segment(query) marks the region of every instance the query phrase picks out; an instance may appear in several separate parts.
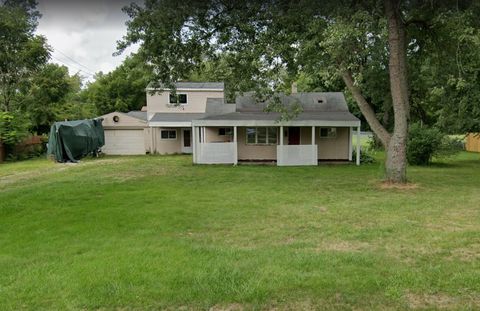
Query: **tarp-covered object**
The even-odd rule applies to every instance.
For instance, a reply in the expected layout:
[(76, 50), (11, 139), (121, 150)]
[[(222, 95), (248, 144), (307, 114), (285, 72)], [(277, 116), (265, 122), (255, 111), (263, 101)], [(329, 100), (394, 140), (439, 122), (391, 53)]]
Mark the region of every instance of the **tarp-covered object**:
[(76, 162), (83, 157), (90, 154), (96, 154), (105, 143), (104, 130), (102, 124), (102, 119), (90, 119), (86, 120), (82, 120), (59, 122), (55, 122), (51, 127), (49, 138), (47, 155), (53, 155), (56, 161), (61, 162)]

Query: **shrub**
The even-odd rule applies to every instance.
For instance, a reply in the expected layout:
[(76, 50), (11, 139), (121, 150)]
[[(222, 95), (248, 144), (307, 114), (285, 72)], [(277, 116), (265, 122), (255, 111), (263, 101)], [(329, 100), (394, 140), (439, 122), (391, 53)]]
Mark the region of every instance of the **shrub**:
[(439, 130), (435, 128), (424, 127), (417, 123), (413, 123), (409, 129), (409, 135), (407, 145), (407, 159), (409, 164), (416, 165), (428, 165), (435, 156), (439, 157), (450, 156), (456, 153), (462, 149), (462, 144), (458, 140), (450, 138), (444, 134)]
[[(375, 161), (374, 157), (366, 150), (361, 149), (360, 154), (360, 163), (366, 164), (370, 163), (374, 163)], [(356, 156), (356, 151), (354, 148), (352, 155), (352, 158), (355, 162)]]
[(11, 152), (8, 157), (9, 160), (23, 160), (37, 157), (45, 155), (46, 151), (46, 144), (49, 138), (45, 135), (41, 136), (35, 135), (31, 135), (31, 136), (17, 144), (13, 148)]
[(25, 138), (28, 134), (27, 127), (28, 129), (28, 124), (25, 118), (18, 114), (7, 112), (0, 112), (0, 141), (2, 141), (6, 148), (7, 154), (11, 152), (13, 147), (19, 142)]
[(369, 138), (367, 142), (367, 148), (370, 150), (378, 151), (379, 150), (383, 150), (383, 146), (380, 140), (374, 133), (372, 136), (372, 137)]

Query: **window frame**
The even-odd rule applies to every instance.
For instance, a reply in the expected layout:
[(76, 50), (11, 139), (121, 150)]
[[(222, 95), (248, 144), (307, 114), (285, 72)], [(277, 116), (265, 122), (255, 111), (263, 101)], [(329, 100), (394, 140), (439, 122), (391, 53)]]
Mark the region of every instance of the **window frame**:
[[(187, 105), (188, 103), (188, 97), (187, 93), (178, 93), (175, 95), (176, 99), (176, 101), (174, 102), (172, 102), (172, 99), (174, 95), (171, 93), (169, 93), (169, 105), (175, 106), (176, 105)], [(185, 103), (180, 102), (180, 96), (185, 96)]]
[[(337, 128), (335, 127), (320, 127), (319, 130), (319, 134), (318, 136), (322, 139), (333, 139), (337, 137)], [(322, 136), (322, 129), (326, 129), (327, 131), (327, 136)], [(332, 135), (328, 135), (332, 132), (335, 133)]]
[[(176, 129), (161, 129), (160, 132), (160, 139), (163, 140), (177, 140), (178, 136), (178, 134)], [(169, 138), (163, 138), (162, 135), (163, 132), (173, 132), (175, 133), (175, 137), (174, 138), (170, 138), (170, 136), (168, 133), (167, 136)]]
[[(218, 136), (233, 136), (233, 129), (230, 127), (219, 127), (218, 130)], [(219, 132), (223, 129), (224, 130), (224, 134), (222, 134)]]
[[(279, 131), (277, 127), (259, 126), (261, 127), (246, 127), (245, 130), (245, 143), (246, 145), (250, 145), (267, 146), (278, 145), (278, 131)], [(258, 129), (263, 127), (266, 131), (265, 139), (265, 143), (258, 143)], [(255, 130), (254, 135), (255, 133), (255, 141), (254, 143), (248, 142), (248, 129), (253, 129)], [(274, 137), (270, 136), (270, 134), (272, 129), (274, 129), (275, 137), (275, 142), (270, 142), (270, 140)]]

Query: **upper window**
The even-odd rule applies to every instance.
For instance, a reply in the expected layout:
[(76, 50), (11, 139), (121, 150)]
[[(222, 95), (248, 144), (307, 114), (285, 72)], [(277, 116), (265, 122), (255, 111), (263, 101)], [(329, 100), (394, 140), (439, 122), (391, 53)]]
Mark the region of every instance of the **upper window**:
[(218, 135), (221, 136), (229, 136), (233, 135), (233, 133), (232, 128), (219, 128), (218, 131)]
[(320, 137), (323, 138), (335, 138), (336, 136), (336, 128), (320, 128)]
[(175, 94), (177, 95), (170, 94), (169, 99), (170, 104), (187, 104), (187, 94)]
[(277, 128), (273, 127), (254, 127), (250, 128), (246, 128), (246, 142), (247, 144), (270, 145), (277, 144)]
[(176, 140), (177, 136), (177, 131), (175, 130), (161, 130), (161, 139), (164, 140)]

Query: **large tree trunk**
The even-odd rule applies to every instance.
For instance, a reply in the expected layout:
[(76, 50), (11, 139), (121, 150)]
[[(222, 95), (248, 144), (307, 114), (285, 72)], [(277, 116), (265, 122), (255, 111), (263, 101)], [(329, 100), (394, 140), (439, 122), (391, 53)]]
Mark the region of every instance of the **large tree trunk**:
[(388, 25), (389, 57), (389, 67), (390, 85), (394, 114), (394, 130), (386, 149), (386, 179), (392, 182), (401, 183), (406, 182), (406, 166), (407, 162), (406, 155), (406, 148), (408, 128), (408, 121), (409, 107), (407, 77), (406, 50), (406, 44), (405, 27), (402, 19), (399, 5), (400, 1), (392, 0), (385, 0), (385, 11)]
[(347, 87), (351, 92), (361, 111), (371, 128), (380, 140), (384, 146), (386, 151), (386, 180), (396, 183), (406, 183), (406, 168), (407, 164), (406, 153), (406, 147), (408, 131), (409, 99), (407, 79), (406, 44), (405, 26), (401, 17), (401, 13), (398, 0), (385, 0), (385, 12), (387, 19), (388, 26), (389, 58), (389, 68), (390, 86), (394, 116), (394, 128), (392, 134), (388, 132), (378, 119), (373, 109), (363, 96), (359, 88), (355, 84), (351, 72), (347, 70), (342, 72), (342, 77)]

